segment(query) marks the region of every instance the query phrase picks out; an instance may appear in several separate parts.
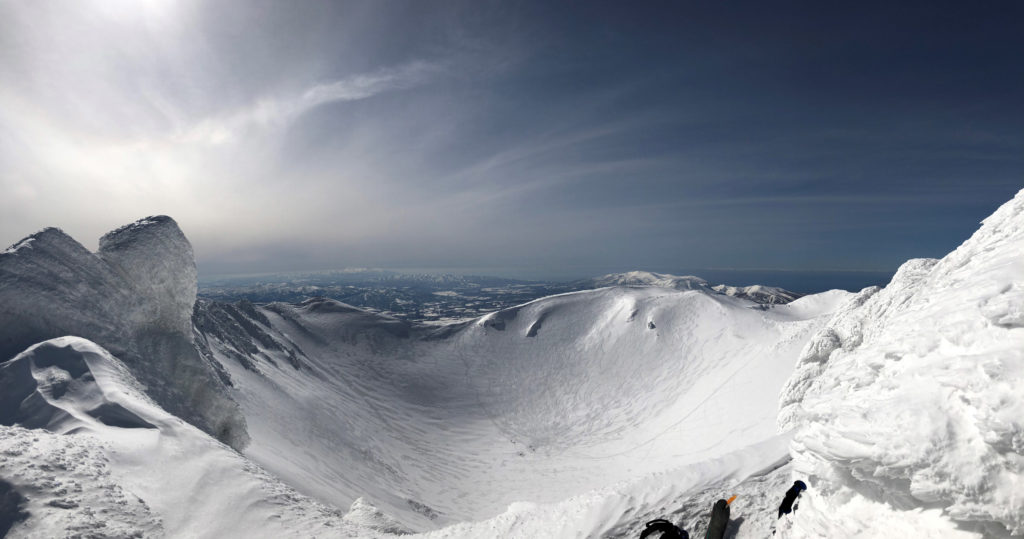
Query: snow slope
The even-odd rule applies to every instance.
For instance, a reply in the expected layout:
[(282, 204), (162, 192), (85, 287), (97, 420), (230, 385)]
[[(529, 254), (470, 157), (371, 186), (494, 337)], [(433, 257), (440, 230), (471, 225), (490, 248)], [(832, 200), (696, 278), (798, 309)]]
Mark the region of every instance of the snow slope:
[(917, 259), (903, 265), (885, 289), (867, 288), (840, 310), (806, 347), (782, 397), (781, 426), (796, 429), (792, 449), (796, 473), (810, 478), (811, 502), (795, 521), (792, 537), (876, 537), (898, 535), (897, 529), (912, 530), (916, 537), (988, 536), (1024, 535), (1024, 190), (990, 216), (970, 239), (941, 260)]

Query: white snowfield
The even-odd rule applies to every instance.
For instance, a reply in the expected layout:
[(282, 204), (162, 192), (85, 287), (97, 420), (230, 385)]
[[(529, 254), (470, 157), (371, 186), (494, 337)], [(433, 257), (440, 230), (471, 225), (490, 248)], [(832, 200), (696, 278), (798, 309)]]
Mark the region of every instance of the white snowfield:
[[(670, 518), (701, 538), (714, 500), (736, 494), (728, 538), (779, 537), (1008, 537), (1024, 533), (1024, 191), (990, 217), (973, 237), (941, 261), (909, 261), (886, 288), (816, 294), (765, 310), (752, 301), (696, 286), (692, 290), (661, 286), (605, 288), (545, 298), (466, 323), (436, 328), (410, 326), (329, 300), (264, 305), (198, 303), (194, 317), (196, 354), (224, 371), (221, 391), (239, 405), (251, 442), (241, 454), (157, 406), (136, 373), (146, 364), (128, 364), (82, 336), (50, 338), (0, 365), (0, 488), (7, 484), (23, 500), (1, 505), (14, 537), (116, 536), (218, 537), (505, 537), (637, 537), (648, 519)], [(792, 518), (776, 521), (776, 507), (796, 477), (811, 485)], [(20, 256), (36, 242), (27, 240), (0, 256)]]

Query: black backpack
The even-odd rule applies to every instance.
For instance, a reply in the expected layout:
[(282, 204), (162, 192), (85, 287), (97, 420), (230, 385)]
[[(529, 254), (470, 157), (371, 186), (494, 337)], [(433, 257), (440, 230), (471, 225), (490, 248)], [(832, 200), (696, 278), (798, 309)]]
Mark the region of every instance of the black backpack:
[(641, 533), (640, 539), (644, 539), (653, 534), (659, 532), (661, 532), (660, 539), (689, 539), (689, 534), (685, 531), (676, 526), (667, 520), (661, 519), (657, 519), (646, 523), (645, 530)]

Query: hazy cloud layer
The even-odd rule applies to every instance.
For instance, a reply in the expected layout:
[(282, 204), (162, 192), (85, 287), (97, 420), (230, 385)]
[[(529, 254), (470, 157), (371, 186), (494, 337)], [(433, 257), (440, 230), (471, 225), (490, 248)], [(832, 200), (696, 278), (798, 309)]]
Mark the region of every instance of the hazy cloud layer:
[(1021, 9), (1011, 4), (980, 9), (963, 6), (826, 8), (710, 7), (676, 4), (582, 4), (455, 2), (214, 2), (101, 0), (0, 3), (0, 240), (5, 246), (44, 226), (60, 226), (92, 247), (104, 231), (150, 213), (172, 214), (193, 241), (203, 273), (222, 273), (357, 266), (516, 268), (518, 274), (586, 274), (600, 269), (734, 267), (889, 269), (908, 257), (941, 255), (963, 240), (990, 211), (1024, 185), (1024, 69), (1017, 56), (1024, 46)]

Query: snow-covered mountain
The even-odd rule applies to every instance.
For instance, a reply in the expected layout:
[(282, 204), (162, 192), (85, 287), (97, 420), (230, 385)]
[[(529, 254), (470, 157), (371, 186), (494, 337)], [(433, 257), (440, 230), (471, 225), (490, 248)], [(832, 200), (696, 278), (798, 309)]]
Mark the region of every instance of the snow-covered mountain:
[(712, 289), (718, 292), (731, 296), (750, 300), (760, 304), (771, 305), (788, 303), (802, 296), (803, 295), (780, 288), (762, 285), (753, 285), (740, 287), (725, 285), (714, 285)]
[(738, 286), (732, 286), (723, 284), (712, 285), (707, 281), (697, 276), (682, 276), (642, 271), (633, 271), (629, 272), (610, 274), (576, 283), (579, 288), (594, 288), (612, 286), (646, 286), (668, 288), (679, 290), (707, 290), (745, 299), (761, 304), (769, 305), (784, 304), (801, 297), (801, 295), (781, 288), (762, 285)]
[(693, 290), (710, 288), (709, 282), (699, 277), (693, 276), (680, 276), (642, 271), (632, 271), (628, 272), (609, 274), (580, 282), (594, 288), (612, 286), (651, 286), (681, 290)]
[[(271, 537), (387, 537), (410, 531), (421, 537), (637, 537), (646, 520), (668, 516), (698, 536), (714, 499), (735, 493), (731, 537), (771, 536), (780, 495), (796, 476), (811, 486), (794, 518), (782, 521), (776, 537), (1003, 537), (1022, 533), (1024, 378), (1024, 191), (993, 214), (970, 240), (941, 261), (909, 261), (886, 288), (810, 295), (763, 310), (738, 291), (717, 290), (698, 279), (639, 273), (600, 288), (547, 297), (458, 324), (430, 328), (376, 315), (326, 298), (264, 305), (195, 300), (194, 269), (187, 241), (169, 218), (149, 218), (113, 234), (95, 255), (51, 228), (0, 254), (0, 341), (6, 362), (0, 368), (0, 490), (7, 488), (13, 536), (47, 537), (74, 534)], [(240, 454), (209, 435), (231, 442)]]

